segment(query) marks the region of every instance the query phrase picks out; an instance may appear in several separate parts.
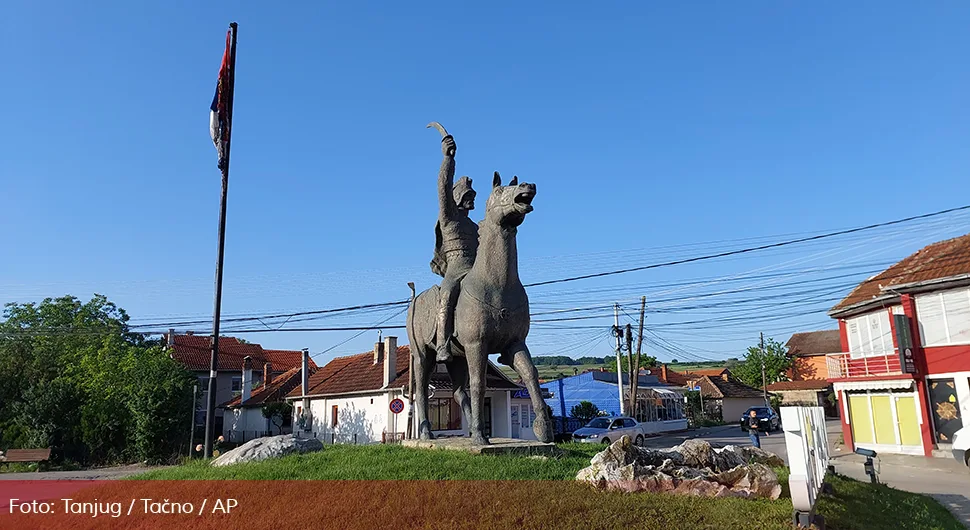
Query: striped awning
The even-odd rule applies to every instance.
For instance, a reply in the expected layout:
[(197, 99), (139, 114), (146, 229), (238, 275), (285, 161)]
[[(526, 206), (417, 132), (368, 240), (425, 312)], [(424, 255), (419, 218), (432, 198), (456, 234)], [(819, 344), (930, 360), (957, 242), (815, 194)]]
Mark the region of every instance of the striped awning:
[(836, 392), (841, 391), (889, 390), (907, 390), (913, 387), (914, 380), (910, 379), (897, 379), (895, 380), (859, 381), (843, 382), (837, 382), (833, 383), (833, 387)]

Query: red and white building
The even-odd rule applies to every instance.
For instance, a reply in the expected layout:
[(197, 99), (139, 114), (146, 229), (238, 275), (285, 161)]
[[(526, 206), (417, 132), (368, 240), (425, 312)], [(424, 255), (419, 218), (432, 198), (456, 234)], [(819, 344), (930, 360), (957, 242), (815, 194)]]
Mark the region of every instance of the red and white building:
[[(839, 322), (841, 353), (826, 355), (826, 371), (838, 398), (844, 440), (850, 449), (861, 447), (883, 452), (931, 456), (934, 450), (948, 450), (953, 433), (964, 425), (963, 418), (970, 417), (970, 239), (969, 235), (932, 244), (860, 284), (828, 313)], [(900, 335), (908, 334), (910, 357), (900, 356)], [(897, 322), (905, 324), (897, 330)]]

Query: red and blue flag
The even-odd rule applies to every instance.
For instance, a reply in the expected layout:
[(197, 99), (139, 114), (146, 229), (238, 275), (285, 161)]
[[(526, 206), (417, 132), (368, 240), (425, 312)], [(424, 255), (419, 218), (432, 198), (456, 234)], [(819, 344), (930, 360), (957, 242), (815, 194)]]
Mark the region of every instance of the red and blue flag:
[(222, 60), (214, 96), (210, 108), (210, 135), (218, 153), (220, 169), (224, 169), (230, 136), (231, 124), (229, 105), (231, 98), (231, 82), (230, 61), (231, 29), (226, 35), (226, 46)]

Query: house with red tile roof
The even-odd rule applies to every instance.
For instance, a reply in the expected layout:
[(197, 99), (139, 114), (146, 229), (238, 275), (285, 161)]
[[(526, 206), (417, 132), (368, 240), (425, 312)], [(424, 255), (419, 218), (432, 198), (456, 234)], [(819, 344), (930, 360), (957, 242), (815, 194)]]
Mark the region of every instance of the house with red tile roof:
[[(305, 435), (322, 439), (326, 443), (379, 443), (403, 438), (407, 432), (410, 389), (410, 349), (408, 345), (398, 346), (396, 337), (385, 337), (384, 341), (376, 343), (372, 351), (333, 359), (288, 392), (286, 399), (293, 403), (293, 420), (295, 425), (302, 426)], [(486, 435), (493, 437), (536, 439), (531, 427), (535, 416), (528, 393), (524, 388), (508, 379), (491, 361), (486, 371), (485, 424)], [(440, 363), (430, 377), (431, 393), (429, 416), (435, 436), (466, 436), (468, 427), (454, 398), (452, 380)], [(396, 399), (401, 399), (405, 406), (400, 413), (393, 412), (389, 406)]]
[(764, 390), (748, 386), (733, 378), (727, 373), (722, 372), (720, 376), (703, 375), (696, 379), (690, 379), (689, 389), (699, 391), (703, 402), (705, 412), (712, 417), (720, 417), (727, 423), (738, 421), (743, 413), (752, 407), (766, 407)]
[[(224, 411), (223, 405), (243, 393), (244, 388), (251, 390), (266, 381), (270, 381), (294, 368), (300, 368), (304, 352), (296, 350), (281, 350), (265, 349), (259, 344), (245, 342), (233, 337), (221, 336), (220, 345), (216, 400), (216, 432), (227, 433), (228, 425), (223, 421)], [(171, 331), (164, 336), (171, 357), (196, 375), (198, 379), (198, 396), (196, 414), (196, 427), (204, 426), (205, 420), (211, 352), (211, 337), (189, 333), (180, 335)], [(250, 364), (250, 377), (245, 380), (244, 365), (248, 357)], [(308, 360), (313, 369), (317, 368), (313, 361)]]
[(861, 283), (828, 312), (839, 323), (840, 351), (826, 356), (827, 380), (832, 383), (838, 399), (843, 436), (850, 450), (860, 446), (882, 452), (913, 454), (930, 456), (934, 450), (949, 450), (954, 432), (963, 426), (970, 415), (970, 238), (969, 234), (929, 245)]
[[(256, 384), (251, 391), (245, 386), (240, 394), (221, 406), (225, 411), (223, 425), (223, 434), (228, 442), (245, 442), (255, 438), (277, 434), (292, 433), (292, 413), (282, 418), (269, 419), (263, 413), (263, 407), (270, 404), (284, 402), (287, 395), (301, 383), (302, 367), (294, 367), (279, 375), (272, 377), (267, 374), (263, 377), (261, 382)], [(315, 364), (307, 366), (311, 375), (316, 372), (317, 368)], [(251, 380), (252, 376), (244, 373), (243, 380)], [(267, 362), (264, 366), (264, 375), (270, 366)]]
[(826, 355), (841, 352), (840, 334), (839, 330), (829, 330), (794, 333), (786, 344), (787, 354), (792, 359), (792, 364), (788, 374), (789, 379), (793, 381), (818, 380), (824, 381), (827, 377), (826, 364)]

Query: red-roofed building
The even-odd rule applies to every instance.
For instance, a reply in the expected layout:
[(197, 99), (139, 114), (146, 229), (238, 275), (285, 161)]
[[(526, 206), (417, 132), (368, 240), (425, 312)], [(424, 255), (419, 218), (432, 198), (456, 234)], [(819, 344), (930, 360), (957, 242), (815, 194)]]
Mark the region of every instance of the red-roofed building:
[[(272, 350), (264, 349), (258, 344), (245, 342), (233, 337), (221, 336), (220, 341), (216, 401), (217, 405), (215, 431), (225, 433), (228, 426), (223, 423), (224, 408), (221, 406), (243, 393), (243, 387), (248, 386), (249, 391), (261, 385), (267, 377), (270, 381), (292, 369), (301, 367), (303, 352), (296, 350)], [(196, 415), (196, 426), (204, 426), (211, 356), (211, 337), (191, 334), (177, 334), (170, 332), (165, 337), (171, 357), (196, 374), (198, 381), (198, 397)], [(250, 359), (251, 367), (251, 377), (246, 381), (248, 385), (244, 385), (244, 365), (246, 357)], [(311, 367), (315, 370), (317, 366), (310, 360)]]
[[(305, 395), (302, 383), (295, 386), (285, 397), (293, 403), (294, 424), (301, 426), (308, 435), (323, 439), (327, 443), (378, 443), (392, 438), (401, 439), (407, 431), (410, 347), (398, 346), (396, 337), (386, 337), (383, 343), (376, 343), (373, 351), (334, 359), (308, 377)], [(486, 436), (536, 439), (531, 427), (535, 416), (527, 391), (507, 378), (497, 367), (489, 362), (486, 377), (485, 413), (486, 414)], [(440, 363), (430, 378), (433, 394), (430, 400), (429, 414), (433, 432), (438, 436), (468, 436), (467, 427), (453, 395), (452, 381)], [(390, 411), (390, 403), (399, 398), (406, 404), (402, 413), (396, 414)]]
[[(931, 455), (934, 449), (947, 450), (954, 432), (963, 426), (965, 417), (970, 417), (970, 238), (970, 234), (929, 245), (862, 283), (830, 310), (829, 315), (839, 320), (840, 352), (826, 356), (827, 380), (832, 382), (838, 397), (844, 439), (850, 449), (857, 446), (887, 452)], [(908, 347), (900, 348), (900, 339), (908, 341)]]
[[(300, 385), (302, 373), (301, 367), (294, 367), (281, 374), (271, 378), (269, 384), (257, 384), (247, 397), (245, 391), (221, 406), (226, 410), (224, 417), (223, 435), (230, 442), (245, 442), (255, 438), (276, 434), (292, 433), (292, 413), (282, 418), (276, 418), (272, 421), (264, 416), (262, 408), (268, 404), (284, 402), (286, 397), (292, 390)], [(317, 369), (315, 365), (308, 365), (311, 376)], [(244, 375), (244, 380), (252, 378)]]

